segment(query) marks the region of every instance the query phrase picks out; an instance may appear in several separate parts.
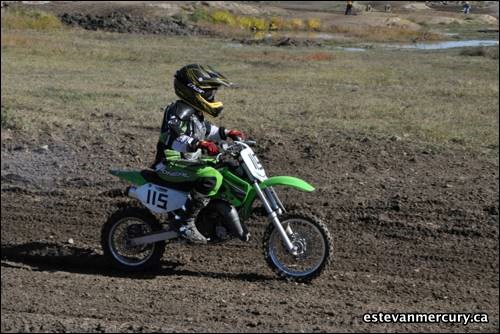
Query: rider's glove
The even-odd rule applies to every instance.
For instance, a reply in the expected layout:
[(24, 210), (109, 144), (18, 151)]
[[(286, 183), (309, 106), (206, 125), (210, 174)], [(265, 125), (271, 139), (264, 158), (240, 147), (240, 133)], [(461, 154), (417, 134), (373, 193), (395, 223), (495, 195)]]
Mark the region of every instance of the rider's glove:
[(230, 130), (227, 132), (227, 136), (234, 140), (241, 140), (245, 139), (245, 136), (241, 131), (237, 130)]
[(198, 142), (197, 147), (207, 151), (208, 155), (217, 155), (219, 152), (219, 150), (217, 146), (214, 142), (210, 141), (206, 141), (204, 140)]

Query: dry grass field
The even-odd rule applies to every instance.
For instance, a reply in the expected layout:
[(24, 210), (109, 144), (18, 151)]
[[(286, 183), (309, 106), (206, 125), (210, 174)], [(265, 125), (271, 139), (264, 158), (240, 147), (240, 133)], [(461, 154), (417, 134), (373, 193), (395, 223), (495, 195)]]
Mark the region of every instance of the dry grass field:
[[(498, 46), (472, 49), (426, 50), (387, 49), (376, 45), (358, 53), (340, 48), (336, 41), (318, 46), (281, 47), (245, 44), (220, 36), (178, 36), (85, 30), (60, 24), (52, 4), (48, 13), (2, 12), (1, 51), (1, 204), (2, 281), (1, 298), (1, 331), (6, 332), (443, 332), (498, 332), (498, 151), (499, 79)], [(266, 222), (255, 213), (248, 222), (253, 238), (249, 243), (234, 242), (206, 247), (168, 243), (160, 271), (132, 277), (112, 270), (104, 263), (99, 243), (100, 229), (109, 214), (124, 204), (125, 199), (108, 196), (110, 190), (127, 186), (107, 173), (110, 168), (144, 168), (152, 162), (164, 106), (175, 99), (172, 84), (174, 71), (188, 63), (211, 64), (236, 83), (236, 87), (218, 92), (226, 111), (215, 123), (242, 130), (258, 142), (256, 151), (270, 175), (293, 175), (311, 182), (317, 190), (310, 194), (279, 191), (287, 207), (304, 209), (324, 220), (333, 235), (334, 259), (332, 267), (311, 284), (291, 284), (275, 278), (262, 259), (261, 239)], [(362, 321), (366, 312), (424, 312), (487, 313), (489, 323), (452, 324), (442, 323), (394, 324), (369, 324)], [(326, 12), (303, 13), (327, 23), (326, 15), (343, 15)], [(285, 4), (277, 13), (297, 4)], [(360, 33), (356, 43), (367, 37)]]
[(435, 144), (457, 145), (483, 152), (498, 152), (498, 60), (487, 55), (469, 56), (457, 50), (432, 52), (376, 50), (354, 52), (308, 48), (286, 48), (239, 46), (217, 38), (147, 36), (46, 28), (39, 30), (12, 30), (2, 29), (2, 124), (26, 130), (32, 134), (70, 123), (99, 127), (95, 115), (118, 113), (134, 124), (156, 127), (161, 117), (160, 108), (173, 99), (172, 76), (175, 70), (183, 64), (192, 62), (209, 63), (229, 75), (239, 86), (235, 89), (220, 92), (227, 106), (223, 120), (233, 126), (297, 129), (320, 137), (336, 128), (379, 133)]

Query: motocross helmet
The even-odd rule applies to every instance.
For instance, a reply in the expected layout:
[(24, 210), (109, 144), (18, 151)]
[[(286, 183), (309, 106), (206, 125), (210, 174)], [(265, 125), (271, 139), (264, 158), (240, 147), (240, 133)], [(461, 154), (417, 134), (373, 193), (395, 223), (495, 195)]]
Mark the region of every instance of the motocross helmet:
[(223, 109), (223, 103), (215, 100), (215, 93), (220, 86), (231, 86), (232, 84), (228, 81), (226, 77), (209, 66), (202, 66), (198, 64), (191, 64), (183, 67), (177, 71), (174, 77), (174, 89), (177, 96), (197, 110), (208, 114), (214, 117), (220, 115)]

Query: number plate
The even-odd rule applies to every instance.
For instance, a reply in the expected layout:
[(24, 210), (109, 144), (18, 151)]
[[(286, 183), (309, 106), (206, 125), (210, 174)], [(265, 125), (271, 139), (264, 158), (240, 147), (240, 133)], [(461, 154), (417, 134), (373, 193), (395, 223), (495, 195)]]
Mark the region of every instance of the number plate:
[(166, 213), (180, 208), (186, 204), (188, 193), (169, 188), (162, 187), (149, 183), (135, 189), (134, 193), (134, 197), (141, 201), (143, 205), (153, 212), (156, 213)]
[(267, 176), (263, 167), (256, 155), (251, 148), (246, 148), (240, 152), (240, 155), (248, 169), (248, 170), (257, 180), (262, 181), (266, 180)]

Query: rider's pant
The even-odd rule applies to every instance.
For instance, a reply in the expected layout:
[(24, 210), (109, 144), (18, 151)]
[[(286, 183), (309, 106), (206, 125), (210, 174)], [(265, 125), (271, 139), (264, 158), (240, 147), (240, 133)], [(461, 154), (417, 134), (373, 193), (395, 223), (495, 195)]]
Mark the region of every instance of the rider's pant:
[(192, 189), (197, 192), (206, 196), (210, 197), (216, 194), (221, 186), (223, 177), (216, 169), (201, 162), (196, 161), (182, 160), (178, 160), (170, 161), (166, 160), (156, 166), (156, 170), (159, 176), (168, 182), (177, 183), (189, 183), (193, 185)]

